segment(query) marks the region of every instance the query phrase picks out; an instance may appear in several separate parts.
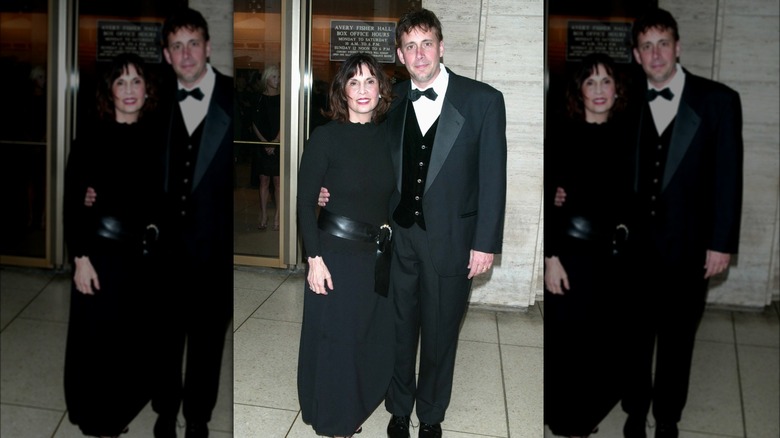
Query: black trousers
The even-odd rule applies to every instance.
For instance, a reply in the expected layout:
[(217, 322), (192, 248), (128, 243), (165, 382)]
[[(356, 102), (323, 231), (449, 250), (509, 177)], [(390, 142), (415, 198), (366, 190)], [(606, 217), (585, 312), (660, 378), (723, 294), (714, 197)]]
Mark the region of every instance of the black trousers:
[(212, 412), (217, 400), (222, 358), (228, 327), (232, 316), (232, 269), (226, 275), (224, 268), (219, 270), (175, 259), (171, 270), (164, 276), (168, 279), (165, 295), (161, 300), (166, 316), (164, 329), (160, 335), (159, 367), (156, 386), (152, 401), (154, 411), (163, 416), (176, 416), (182, 403), (184, 419), (189, 423), (206, 423), (210, 421)]
[[(465, 265), (463, 275), (445, 278), (438, 275), (432, 263), (426, 232), (415, 225), (408, 229), (394, 225), (393, 246), (393, 260), (391, 266), (391, 293), (395, 300), (396, 354), (394, 372), (386, 399), (386, 409), (393, 415), (410, 416), (415, 403), (417, 415), (421, 422), (436, 424), (442, 422), (451, 398), (453, 376), (459, 331), (468, 302), (471, 280), (467, 279), (467, 270)], [(419, 378), (415, 381), (415, 366), (417, 362), (418, 338), (421, 342), (420, 351)]]
[[(632, 315), (627, 331), (630, 338), (627, 346), (626, 383), (622, 403), (623, 410), (630, 415), (646, 417), (652, 402), (653, 415), (657, 422), (678, 423), (687, 400), (690, 373), (696, 332), (705, 308), (708, 282), (704, 277), (703, 258), (672, 266), (665, 264), (660, 256), (654, 255), (648, 244), (642, 253), (647, 255), (633, 262), (636, 289), (630, 292), (631, 305), (627, 311)], [(655, 346), (655, 373), (653, 379), (653, 358)]]

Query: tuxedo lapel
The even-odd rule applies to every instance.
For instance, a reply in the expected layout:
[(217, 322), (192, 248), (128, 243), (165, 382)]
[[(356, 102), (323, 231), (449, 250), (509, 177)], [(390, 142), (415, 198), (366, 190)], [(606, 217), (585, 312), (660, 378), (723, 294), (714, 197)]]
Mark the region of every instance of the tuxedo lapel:
[(689, 104), (689, 99), (686, 99), (686, 90), (684, 90), (681, 99), (675, 120), (666, 163), (662, 187), (663, 191), (668, 185), (681, 163), (696, 133), (701, 122), (701, 118)]
[(463, 116), (453, 104), (445, 97), (439, 119), (433, 147), (431, 154), (430, 165), (428, 171), (426, 185), (424, 191), (425, 193), (433, 182), (441, 169), (460, 132), (465, 120)]
[(222, 85), (221, 77), (217, 76), (215, 86), (206, 116), (204, 120), (203, 132), (196, 162), (196, 166), (193, 177), (193, 191), (195, 190), (205, 174), (211, 162), (219, 149), (222, 145), (227, 132), (230, 128), (231, 117), (225, 109), (224, 101), (222, 101), (225, 91)]

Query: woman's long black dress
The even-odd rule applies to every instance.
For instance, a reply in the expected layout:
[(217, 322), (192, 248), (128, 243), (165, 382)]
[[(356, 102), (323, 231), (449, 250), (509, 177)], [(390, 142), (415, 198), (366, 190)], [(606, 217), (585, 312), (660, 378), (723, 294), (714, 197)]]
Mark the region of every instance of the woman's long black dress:
[[(257, 103), (253, 115), (252, 122), (263, 136), (269, 142), (273, 142), (279, 133), (280, 129), (280, 109), (281, 101), (280, 95), (271, 95), (260, 94), (260, 98)], [(280, 154), (278, 143), (274, 148), (274, 153), (269, 155), (265, 149), (270, 145), (258, 145), (252, 163), (252, 181), (257, 181), (257, 175), (276, 176), (280, 176)]]
[[(64, 376), (65, 395), (70, 421), (79, 426), (86, 435), (118, 435), (143, 408), (150, 398), (154, 340), (156, 293), (155, 285), (159, 280), (154, 270), (154, 257), (144, 257), (140, 235), (148, 224), (155, 223), (162, 193), (160, 141), (163, 137), (150, 121), (142, 121), (131, 125), (112, 122), (100, 122), (85, 128), (86, 133), (74, 144), (68, 160), (65, 179), (64, 222), (66, 239), (70, 257), (88, 256), (97, 274), (100, 288), (93, 296), (83, 294), (72, 287)], [(97, 237), (98, 218), (107, 216), (117, 219), (126, 231), (131, 230), (134, 237), (119, 240)], [(84, 207), (84, 199), (87, 187), (95, 188), (97, 199), (93, 207)]]
[(299, 173), (298, 206), (299, 223), (306, 253), (311, 257), (321, 255), (332, 276), (334, 289), (326, 295), (318, 295), (305, 286), (304, 312), (298, 363), (298, 391), (303, 420), (320, 435), (345, 436), (353, 434), (383, 400), (392, 375), (394, 331), (392, 297), (383, 297), (374, 292), (375, 243), (340, 239), (317, 229), (315, 210), (320, 187), (327, 187), (331, 195), (327, 210), (335, 214), (377, 225), (388, 222), (389, 197), (394, 187), (394, 179), (383, 125), (331, 122), (316, 129), (303, 155)]
[[(626, 271), (621, 265), (623, 260), (612, 255), (613, 233), (619, 223), (624, 223), (630, 207), (630, 161), (631, 144), (624, 122), (617, 120), (602, 124), (568, 120), (551, 131), (545, 152), (545, 257), (558, 256), (568, 276), (570, 289), (562, 295), (555, 295), (545, 290), (544, 406), (545, 422), (555, 435), (588, 436), (619, 400), (620, 368), (621, 296), (630, 291), (620, 276)], [(593, 240), (574, 238), (565, 231), (572, 216), (586, 218), (599, 235)], [(553, 202), (556, 187), (563, 187), (568, 195), (563, 207), (554, 207)]]

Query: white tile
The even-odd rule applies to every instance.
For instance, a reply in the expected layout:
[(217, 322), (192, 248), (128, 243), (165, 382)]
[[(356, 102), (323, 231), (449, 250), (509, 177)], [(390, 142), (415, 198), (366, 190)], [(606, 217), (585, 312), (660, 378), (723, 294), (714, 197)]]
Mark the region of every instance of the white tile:
[(0, 329), (4, 329), (15, 318), (29, 305), (40, 292), (36, 290), (20, 288), (15, 286), (4, 287), (0, 291)]
[(300, 323), (302, 322), (304, 295), (304, 278), (301, 276), (292, 277), (292, 276), (278, 287), (274, 292), (250, 317), (261, 318), (274, 320)]
[(715, 342), (699, 341), (695, 344), (688, 400), (679, 425), (680, 429), (705, 433), (717, 433), (730, 436), (743, 436), (739, 381), (735, 349), (734, 345)]
[(295, 411), (236, 404), (234, 407), (234, 438), (253, 438), (257, 437), (280, 438), (286, 437), (298, 413)]
[(235, 268), (233, 277), (234, 279), (234, 287), (259, 290), (272, 291), (274, 290), (285, 281), (289, 274), (288, 271), (277, 269), (264, 269), (242, 268)]
[(529, 308), (526, 312), (499, 312), (497, 316), (498, 321), (500, 341), (502, 345), (528, 346), (531, 347), (543, 347), (544, 332), (542, 312), (538, 306), (534, 306)]
[(297, 361), (301, 324), (266, 320), (255, 318), (249, 318), (234, 335), (234, 403), (291, 410), (298, 410), (299, 406), (297, 396)]
[(780, 350), (772, 348), (739, 345), (738, 349), (742, 396), (744, 406), (747, 437), (775, 437), (780, 436), (780, 381), (778, 373), (780, 369)]
[(0, 267), (0, 290), (4, 290), (7, 288), (15, 288), (36, 291), (40, 291), (55, 275), (54, 271), (48, 270), (30, 269), (7, 267)]
[(720, 342), (733, 344), (735, 342), (734, 335), (734, 326), (732, 320), (732, 316), (731, 312), (727, 310), (711, 309), (707, 309), (703, 316), (696, 335), (697, 340)]
[(69, 315), (71, 291), (72, 282), (70, 276), (59, 275), (53, 279), (23, 312), (20, 316), (26, 318), (54, 321), (67, 323), (69, 319)]
[(780, 348), (780, 320), (777, 313), (772, 308), (768, 308), (762, 312), (753, 313), (751, 312), (734, 312), (736, 335), (738, 344), (743, 345), (765, 346), (766, 347)]
[(512, 438), (538, 438), (543, 436), (543, 354), (542, 348), (501, 345), (504, 382), (507, 405), (509, 433)]
[(0, 436), (7, 437), (45, 437), (52, 436), (58, 425), (63, 419), (64, 415), (64, 411), (53, 410), (3, 404), (0, 404)]
[(269, 290), (262, 290), (233, 287), (234, 295), (234, 311), (233, 318), (235, 327), (238, 328), (270, 297), (273, 291)]
[(442, 429), (496, 436), (507, 436), (506, 411), (501, 369), (501, 360), (498, 345), (468, 341), (459, 341), (455, 367), (451, 402), (442, 425)]
[(466, 313), (459, 337), (459, 341), (476, 341), (497, 344), (498, 342), (496, 316), (496, 312), (493, 311), (470, 308)]
[(63, 387), (63, 374), (67, 324), (52, 322), (17, 319), (4, 329), (0, 337), (0, 381), (2, 402), (65, 411)]

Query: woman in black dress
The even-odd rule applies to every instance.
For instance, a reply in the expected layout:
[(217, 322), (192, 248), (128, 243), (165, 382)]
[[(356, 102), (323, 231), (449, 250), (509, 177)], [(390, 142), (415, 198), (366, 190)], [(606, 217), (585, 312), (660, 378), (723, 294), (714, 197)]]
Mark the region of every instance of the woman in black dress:
[(260, 144), (253, 161), (253, 166), (259, 173), (259, 182), (260, 212), (258, 222), (258, 228), (262, 230), (267, 229), (267, 207), (269, 200), (271, 184), (273, 178), (274, 202), (277, 206), (274, 218), (273, 229), (279, 231), (280, 174), (280, 150), (279, 146), (280, 120), (280, 87), (279, 68), (275, 65), (269, 65), (264, 71), (261, 78), (262, 90), (254, 111), (254, 115), (251, 126), (252, 131), (259, 141), (266, 144)]
[[(545, 311), (544, 410), (546, 423), (554, 434), (575, 437), (585, 437), (592, 433), (618, 401), (620, 368), (616, 351), (619, 346), (619, 307), (621, 288), (627, 285), (620, 281), (622, 259), (613, 253), (627, 235), (626, 218), (631, 197), (629, 176), (631, 167), (629, 159), (631, 140), (626, 118), (621, 117), (626, 105), (626, 88), (612, 60), (602, 53), (586, 56), (574, 73), (566, 90), (566, 115), (549, 129), (545, 154)], [(556, 206), (554, 200), (559, 187), (566, 194), (563, 206)]]
[[(79, 426), (85, 435), (107, 437), (120, 435), (150, 399), (151, 365), (154, 326), (153, 307), (156, 300), (153, 252), (158, 230), (155, 224), (162, 191), (160, 158), (161, 134), (150, 114), (156, 103), (156, 94), (141, 58), (131, 54), (123, 54), (114, 59), (97, 87), (98, 121), (84, 125), (70, 153), (65, 175), (64, 222), (66, 241), (75, 268), (72, 290), (64, 374), (65, 396), (70, 421)], [(100, 195), (90, 206), (84, 204), (88, 186)]]
[[(380, 266), (377, 262), (377, 235), (381, 226), (388, 223), (389, 198), (394, 188), (394, 177), (382, 121), (390, 103), (391, 84), (375, 59), (368, 54), (356, 54), (347, 59), (336, 74), (331, 87), (329, 116), (333, 120), (314, 131), (302, 157), (298, 185), (298, 211), (300, 228), (308, 261), (303, 320), (298, 366), (298, 390), (303, 420), (312, 426), (317, 434), (329, 436), (352, 436), (384, 398), (392, 374), (394, 329), (392, 297), (375, 283), (375, 269)], [(318, 196), (322, 186), (328, 186), (331, 196), (328, 206), (317, 215)]]

